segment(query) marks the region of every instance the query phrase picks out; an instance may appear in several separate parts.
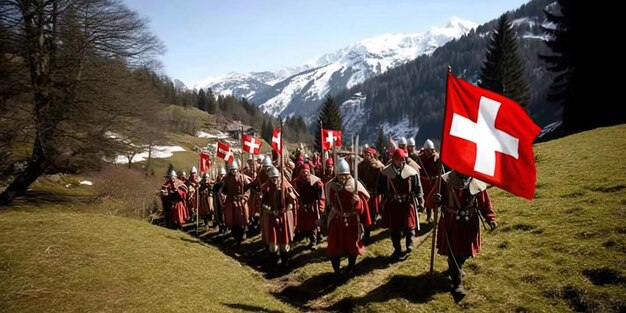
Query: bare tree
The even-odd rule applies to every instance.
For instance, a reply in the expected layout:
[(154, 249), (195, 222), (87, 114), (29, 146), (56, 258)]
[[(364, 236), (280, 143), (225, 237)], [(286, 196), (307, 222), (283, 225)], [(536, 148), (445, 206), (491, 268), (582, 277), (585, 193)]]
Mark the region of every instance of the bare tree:
[(137, 86), (137, 81), (133, 75), (133, 70), (154, 62), (154, 57), (164, 51), (162, 43), (148, 30), (147, 22), (117, 0), (0, 0), (0, 26), (11, 34), (0, 38), (15, 48), (15, 53), (22, 57), (30, 79), (28, 85), (32, 100), (32, 152), (25, 170), (16, 176), (0, 196), (0, 204), (8, 203), (21, 194), (44, 172), (52, 172), (82, 165), (105, 156), (112, 147), (112, 152), (122, 147), (106, 134), (111, 131), (132, 133), (150, 103), (147, 92), (131, 89)]

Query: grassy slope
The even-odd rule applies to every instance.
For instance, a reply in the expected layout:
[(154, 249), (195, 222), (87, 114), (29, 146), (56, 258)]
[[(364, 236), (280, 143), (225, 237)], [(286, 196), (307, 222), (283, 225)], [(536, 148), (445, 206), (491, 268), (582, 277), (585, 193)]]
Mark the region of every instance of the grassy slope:
[[(422, 237), (419, 241), (425, 240), (408, 260), (389, 266), (385, 257), (392, 252), (388, 232), (377, 231), (373, 235), (375, 241), (357, 265), (361, 274), (340, 286), (333, 286), (330, 265), (323, 250), (308, 255), (296, 246), (293, 264), (302, 265), (288, 274), (271, 280), (268, 286), (279, 295), (306, 308), (318, 310), (352, 310), (356, 312), (437, 312), (445, 311), (498, 312), (561, 312), (576, 311), (603, 312), (626, 310), (626, 237), (626, 164), (623, 160), (626, 150), (626, 124), (582, 133), (535, 146), (538, 172), (537, 199), (529, 201), (511, 195), (497, 188), (490, 189), (500, 226), (495, 232), (483, 231), (483, 250), (476, 259), (467, 261), (465, 284), (469, 294), (459, 305), (455, 304), (447, 289), (448, 280), (439, 274), (432, 278), (427, 275), (430, 252), (430, 238)], [(215, 248), (199, 244), (193, 237), (129, 220), (93, 214), (78, 214), (81, 204), (75, 204), (75, 210), (68, 210), (65, 203), (49, 201), (45, 210), (39, 209), (43, 203), (29, 203), (0, 214), (0, 296), (0, 311), (133, 311), (290, 310), (264, 292), (263, 281), (220, 253)], [(262, 249), (257, 237), (246, 242), (240, 249), (242, 258), (259, 258), (258, 249)], [(435, 270), (440, 273), (446, 266), (444, 257), (435, 257)], [(604, 280), (593, 282), (595, 269), (603, 269)], [(229, 273), (216, 284), (217, 273)], [(180, 269), (181, 279), (174, 279), (174, 269)], [(261, 270), (260, 260), (248, 261)], [(192, 264), (200, 264), (199, 270), (192, 274)], [(178, 300), (165, 296), (174, 291)], [(95, 269), (107, 271), (108, 275), (99, 275)]]
[(209, 312), (269, 310), (273, 312), (292, 312), (293, 308), (277, 300), (267, 293), (259, 276), (223, 254), (215, 247), (208, 246), (186, 234), (150, 225), (146, 222), (94, 213), (95, 209), (84, 203), (75, 203), (71, 201), (84, 195), (84, 187), (76, 188), (71, 193), (49, 183), (33, 186), (40, 194), (27, 202), (19, 201), (7, 210), (0, 211), (0, 300), (0, 312)]

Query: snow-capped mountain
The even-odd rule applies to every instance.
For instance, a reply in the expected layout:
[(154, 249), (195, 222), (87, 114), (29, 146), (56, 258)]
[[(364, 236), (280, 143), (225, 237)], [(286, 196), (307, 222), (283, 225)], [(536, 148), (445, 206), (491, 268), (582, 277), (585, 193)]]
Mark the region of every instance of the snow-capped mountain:
[(257, 92), (250, 100), (260, 106), (263, 111), (276, 115), (287, 116), (297, 115), (308, 116), (316, 113), (321, 103), (321, 99), (328, 93), (334, 93), (340, 90), (354, 86), (375, 75), (381, 74), (392, 68), (410, 61), (423, 54), (430, 54), (437, 48), (451, 40), (465, 34), (478, 24), (455, 17), (450, 21), (446, 27), (433, 27), (430, 31), (411, 34), (390, 34), (368, 39), (352, 44), (333, 53), (326, 54), (306, 64), (310, 69), (292, 76), (266, 90)]
[(392, 68), (414, 59), (419, 55), (432, 53), (438, 47), (453, 39), (461, 36), (477, 26), (477, 24), (454, 17), (445, 27), (434, 27), (429, 31), (411, 34), (389, 34), (360, 41), (343, 48), (335, 52), (326, 54), (316, 58), (297, 68), (288, 68), (276, 71), (271, 71), (244, 73), (232, 73), (217, 77), (208, 78), (194, 85), (194, 88), (211, 88), (215, 94), (231, 94), (237, 97), (244, 97), (257, 104), (266, 112), (282, 116), (297, 115), (308, 116), (317, 112), (323, 96), (358, 84), (375, 75), (381, 74)]

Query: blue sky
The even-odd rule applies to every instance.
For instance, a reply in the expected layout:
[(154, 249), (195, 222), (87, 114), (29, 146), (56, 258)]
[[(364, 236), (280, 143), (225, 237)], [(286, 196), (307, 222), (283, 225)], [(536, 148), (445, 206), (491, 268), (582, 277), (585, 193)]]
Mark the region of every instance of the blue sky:
[(429, 30), (431, 26), (444, 26), (454, 16), (481, 24), (497, 17), (506, 11), (515, 9), (528, 1), (524, 0), (350, 0), (122, 0), (129, 8), (150, 19), (150, 29), (166, 44), (167, 52), (161, 58), (165, 73), (173, 79), (179, 79), (189, 86), (208, 77), (221, 75), (226, 73), (271, 70), (292, 66), (297, 66), (325, 53), (332, 52), (357, 41), (389, 33), (412, 33)]

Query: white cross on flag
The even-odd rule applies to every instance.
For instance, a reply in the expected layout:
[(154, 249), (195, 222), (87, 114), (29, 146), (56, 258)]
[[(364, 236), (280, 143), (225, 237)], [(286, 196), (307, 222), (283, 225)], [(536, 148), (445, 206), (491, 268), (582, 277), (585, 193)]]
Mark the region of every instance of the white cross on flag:
[(322, 141), (321, 140), (322, 150), (328, 150), (332, 149), (332, 143), (334, 142), (336, 146), (341, 147), (342, 145), (342, 131), (338, 130), (323, 129), (322, 127), (321, 131)]
[(274, 150), (279, 154), (282, 155), (282, 150), (281, 137), (282, 139), (281, 132), (281, 128), (275, 128), (273, 131), (273, 133), (271, 145)]
[(234, 157), (233, 153), (228, 145), (218, 141), (217, 145), (217, 149), (216, 156), (223, 159), (229, 163), (231, 163), (234, 161)]
[(446, 103), (441, 151), (442, 161), (457, 172), (470, 176), (499, 187), (521, 197), (533, 200), (536, 184), (536, 171), (532, 146), (534, 140), (541, 130), (518, 103), (501, 95), (475, 86), (448, 73)]
[(247, 152), (251, 154), (260, 154), (261, 146), (262, 143), (260, 139), (252, 137), (246, 134), (242, 134), (242, 139), (243, 143), (242, 147), (243, 151)]

